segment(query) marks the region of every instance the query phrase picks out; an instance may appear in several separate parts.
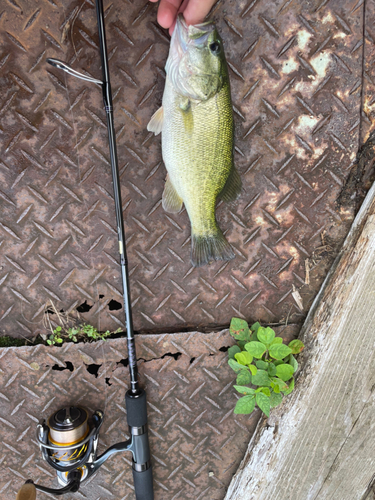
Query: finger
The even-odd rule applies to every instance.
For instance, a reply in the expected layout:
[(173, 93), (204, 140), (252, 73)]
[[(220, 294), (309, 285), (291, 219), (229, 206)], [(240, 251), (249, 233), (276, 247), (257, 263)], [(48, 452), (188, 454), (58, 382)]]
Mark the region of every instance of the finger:
[[(183, 13), (187, 6), (189, 2), (189, 0), (183, 0), (178, 10), (177, 14)], [(169, 29), (169, 33), (172, 37), (172, 34), (175, 28), (177, 21), (177, 15), (176, 16), (170, 28)]]
[(161, 0), (159, 5), (157, 19), (159, 24), (164, 28), (170, 28), (174, 24), (177, 14), (179, 8), (181, 4), (181, 0)]
[(187, 24), (190, 25), (198, 24), (204, 21), (206, 16), (210, 11), (212, 7), (216, 2), (216, 0), (190, 0), (187, 5), (184, 11), (184, 17)]

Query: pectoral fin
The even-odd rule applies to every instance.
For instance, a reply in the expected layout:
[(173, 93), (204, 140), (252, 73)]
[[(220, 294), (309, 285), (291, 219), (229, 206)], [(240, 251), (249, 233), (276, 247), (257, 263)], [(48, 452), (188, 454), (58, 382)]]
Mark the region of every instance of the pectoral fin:
[(150, 120), (147, 126), (147, 130), (151, 132), (154, 132), (155, 135), (157, 135), (162, 131), (164, 118), (164, 113), (162, 105), (153, 115)]
[(191, 137), (193, 130), (194, 124), (193, 115), (189, 98), (185, 98), (181, 97), (180, 99), (179, 106), (181, 113), (182, 113), (185, 131), (188, 137)]
[(219, 198), (226, 202), (234, 201), (239, 195), (241, 190), (242, 184), (241, 179), (234, 165), (224, 186), (224, 187), (219, 195)]
[(166, 212), (173, 213), (178, 213), (182, 209), (183, 201), (179, 196), (176, 191), (170, 180), (168, 174), (166, 180), (166, 181), (162, 197), (162, 204), (163, 208)]

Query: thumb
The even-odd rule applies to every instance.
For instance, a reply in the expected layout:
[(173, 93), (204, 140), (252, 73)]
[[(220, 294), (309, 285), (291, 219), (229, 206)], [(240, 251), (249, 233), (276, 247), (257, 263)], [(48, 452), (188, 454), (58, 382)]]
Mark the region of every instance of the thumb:
[(188, 25), (192, 25), (202, 23), (214, 4), (215, 4), (216, 0), (190, 0), (187, 4), (184, 10), (184, 16), (185, 20)]

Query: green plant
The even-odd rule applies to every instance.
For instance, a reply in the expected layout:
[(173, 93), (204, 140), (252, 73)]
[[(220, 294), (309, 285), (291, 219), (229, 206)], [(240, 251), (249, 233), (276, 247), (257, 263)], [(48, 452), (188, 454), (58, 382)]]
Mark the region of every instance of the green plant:
[(274, 330), (268, 327), (264, 328), (258, 322), (249, 327), (246, 321), (233, 317), (230, 326), (230, 335), (236, 340), (238, 345), (231, 346), (228, 351), (228, 364), (237, 374), (235, 389), (244, 396), (238, 400), (234, 410), (236, 414), (251, 414), (257, 405), (268, 417), (271, 409), (281, 403), (283, 396), (291, 393), (294, 388), (294, 381), (293, 374), (298, 370), (298, 364), (294, 356), (303, 350), (304, 344), (299, 340), (294, 340), (285, 346), (282, 338), (276, 336)]
[(119, 329), (113, 332), (108, 331), (101, 333), (96, 328), (91, 325), (87, 324), (82, 324), (72, 327), (68, 327), (58, 326), (54, 329), (52, 334), (48, 337), (46, 341), (48, 345), (52, 345), (61, 344), (66, 340), (74, 342), (84, 341), (88, 342), (90, 341), (105, 340), (109, 336), (115, 333), (119, 333), (122, 329)]

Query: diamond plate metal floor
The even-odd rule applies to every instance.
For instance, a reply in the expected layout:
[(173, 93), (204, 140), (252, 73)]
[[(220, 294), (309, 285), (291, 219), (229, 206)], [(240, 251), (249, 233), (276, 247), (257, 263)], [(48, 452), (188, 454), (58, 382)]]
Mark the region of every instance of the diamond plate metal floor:
[[(157, 500), (198, 499), (220, 500), (224, 497), (226, 489), (244, 454), (250, 437), (260, 416), (258, 412), (251, 416), (236, 416), (232, 414), (237, 395), (232, 386), (236, 377), (227, 364), (227, 353), (222, 349), (233, 343), (228, 330), (217, 333), (207, 334), (199, 333), (137, 336), (137, 352), (140, 362), (140, 382), (147, 391), (150, 435)], [(91, 344), (67, 344), (61, 348), (53, 348), (44, 346), (0, 349), (0, 419), (1, 423), (0, 438), (0, 498), (9, 500), (27, 478), (32, 478), (41, 484), (53, 484), (54, 474), (42, 460), (35, 438), (36, 425), (40, 418), (46, 418), (59, 408), (67, 404), (78, 403), (92, 410), (104, 409), (106, 414), (100, 439), (100, 452), (112, 444), (128, 439), (124, 403), (124, 396), (127, 389), (128, 371), (122, 362), (126, 357), (126, 344), (123, 339)], [(91, 480), (73, 497), (91, 500), (112, 498), (134, 500), (129, 454), (112, 457)], [(287, 327), (277, 333), (290, 340), (296, 333), (296, 327)], [(96, 365), (96, 375), (88, 371), (89, 365)], [(43, 500), (52, 496), (38, 493), (38, 499)]]
[[(189, 226), (186, 213), (171, 216), (163, 212), (160, 201), (166, 172), (161, 161), (160, 140), (146, 131), (147, 122), (160, 103), (165, 77), (163, 69), (168, 50), (169, 37), (156, 25), (156, 7), (147, 2), (106, 2), (106, 17), (125, 217), (131, 272), (135, 327), (138, 331), (174, 331), (228, 324), (234, 314), (273, 323), (287, 317), (300, 324), (324, 277), (324, 272), (311, 270), (310, 285), (305, 285), (305, 262), (321, 244), (321, 236), (339, 233), (337, 246), (345, 235), (352, 213), (336, 211), (335, 202), (358, 150), (361, 115), (363, 49), (373, 50), (373, 30), (370, 24), (363, 44), (363, 0), (316, 0), (300, 2), (285, 0), (219, 1), (212, 11), (224, 39), (230, 69), (236, 125), (236, 163), (245, 187), (239, 202), (218, 206), (218, 218), (237, 254), (235, 261), (194, 270), (190, 263)], [(72, 310), (86, 301), (91, 309), (84, 314), (85, 319), (100, 329), (123, 327), (123, 312), (110, 306), (121, 296), (105, 120), (99, 89), (65, 76), (46, 64), (46, 57), (58, 57), (96, 77), (100, 74), (94, 6), (93, 1), (11, 0), (0, 5), (0, 128), (1, 140), (0, 183), (1, 218), (0, 223), (0, 334), (31, 336), (41, 331), (44, 305), (51, 298), (61, 310)], [(292, 297), (293, 286), (301, 290), (303, 311)], [(368, 129), (372, 116), (367, 109), (363, 119)], [(372, 85), (371, 61), (365, 84)], [(372, 90), (366, 103), (371, 108)]]

